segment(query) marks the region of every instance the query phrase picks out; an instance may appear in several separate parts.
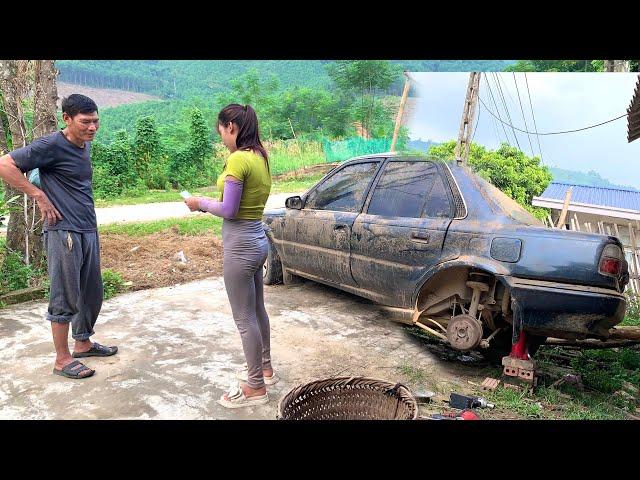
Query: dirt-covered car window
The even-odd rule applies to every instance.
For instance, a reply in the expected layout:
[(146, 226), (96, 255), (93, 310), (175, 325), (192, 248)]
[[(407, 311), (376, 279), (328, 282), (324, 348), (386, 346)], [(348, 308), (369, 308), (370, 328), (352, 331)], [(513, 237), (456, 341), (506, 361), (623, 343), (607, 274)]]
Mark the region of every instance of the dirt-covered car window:
[(375, 173), (379, 162), (372, 162), (368, 163), (360, 163), (347, 166), (326, 180), (313, 191), (309, 195), (305, 203), (305, 208), (322, 210), (326, 210), (350, 212), (358, 212), (362, 207), (367, 189)]
[(433, 186), (425, 205), (424, 216), (434, 218), (440, 218), (442, 217), (447, 218), (452, 216), (452, 207), (451, 202), (447, 194), (446, 187), (441, 176), (438, 173), (434, 178)]
[(419, 218), (426, 215), (431, 217), (446, 216), (450, 214), (450, 204), (440, 177), (434, 164), (430, 162), (389, 162), (386, 167), (373, 193), (367, 212), (372, 215), (398, 217)]

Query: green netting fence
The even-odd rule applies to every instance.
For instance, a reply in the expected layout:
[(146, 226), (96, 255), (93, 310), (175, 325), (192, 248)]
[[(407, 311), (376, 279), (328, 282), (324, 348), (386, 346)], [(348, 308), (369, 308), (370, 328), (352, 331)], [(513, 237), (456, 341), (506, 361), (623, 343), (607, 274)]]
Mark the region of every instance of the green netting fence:
[(353, 137), (348, 139), (332, 141), (325, 138), (322, 139), (322, 146), (327, 162), (338, 162), (346, 160), (350, 158), (363, 155), (388, 152), (391, 145), (391, 139), (382, 138), (376, 139), (365, 139), (361, 137)]

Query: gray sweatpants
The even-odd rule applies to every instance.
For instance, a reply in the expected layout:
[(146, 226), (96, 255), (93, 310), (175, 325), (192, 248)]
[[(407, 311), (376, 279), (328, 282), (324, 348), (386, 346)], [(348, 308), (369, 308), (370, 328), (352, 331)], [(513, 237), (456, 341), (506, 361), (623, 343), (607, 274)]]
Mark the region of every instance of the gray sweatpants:
[(263, 286), (263, 265), (267, 257), (268, 243), (261, 220), (224, 219), (222, 227), (223, 249), (223, 269), (225, 285), (235, 322), (239, 331), (248, 368), (248, 385), (252, 388), (264, 387), (263, 368), (271, 368), (270, 349), (270, 331), (269, 318), (264, 305)]
[(50, 296), (48, 312), (45, 318), (49, 321), (63, 323), (72, 322), (72, 337), (76, 340), (87, 340), (94, 332), (93, 327), (99, 314), (103, 300), (103, 286), (100, 268), (100, 259), (99, 238), (97, 232), (81, 233), (63, 230), (52, 230), (44, 233), (45, 248), (47, 253), (48, 272), (50, 283)]

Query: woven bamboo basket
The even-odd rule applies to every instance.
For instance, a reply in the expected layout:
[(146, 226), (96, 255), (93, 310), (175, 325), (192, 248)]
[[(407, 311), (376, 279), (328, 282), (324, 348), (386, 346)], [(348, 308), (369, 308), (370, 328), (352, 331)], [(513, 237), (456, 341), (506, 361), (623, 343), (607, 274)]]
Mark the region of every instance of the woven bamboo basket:
[(403, 384), (395, 384), (382, 380), (360, 377), (338, 377), (314, 381), (294, 388), (281, 399), (278, 406), (277, 419), (286, 420), (412, 420), (417, 419), (418, 409), (416, 401), (409, 390)]

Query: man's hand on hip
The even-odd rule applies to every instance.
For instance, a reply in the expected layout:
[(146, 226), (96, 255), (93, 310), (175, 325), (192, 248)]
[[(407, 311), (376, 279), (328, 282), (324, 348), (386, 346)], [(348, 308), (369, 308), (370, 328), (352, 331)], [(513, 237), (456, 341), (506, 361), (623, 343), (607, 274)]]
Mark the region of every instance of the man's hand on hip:
[(42, 218), (46, 220), (48, 225), (51, 226), (55, 225), (59, 220), (63, 220), (61, 215), (49, 200), (43, 191), (37, 193), (34, 197), (37, 203), (41, 213)]

